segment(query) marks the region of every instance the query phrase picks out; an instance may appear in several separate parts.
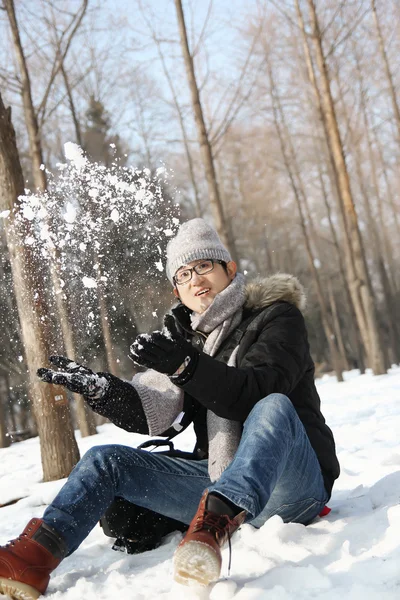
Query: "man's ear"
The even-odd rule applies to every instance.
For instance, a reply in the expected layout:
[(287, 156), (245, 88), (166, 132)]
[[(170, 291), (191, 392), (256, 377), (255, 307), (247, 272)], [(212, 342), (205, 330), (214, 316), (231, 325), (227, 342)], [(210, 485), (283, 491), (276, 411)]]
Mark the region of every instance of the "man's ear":
[(233, 261), (229, 261), (227, 264), (227, 269), (229, 278), (232, 280), (233, 280), (236, 274), (237, 270), (237, 264)]
[(179, 293), (176, 287), (173, 288), (173, 293), (176, 298), (180, 299)]

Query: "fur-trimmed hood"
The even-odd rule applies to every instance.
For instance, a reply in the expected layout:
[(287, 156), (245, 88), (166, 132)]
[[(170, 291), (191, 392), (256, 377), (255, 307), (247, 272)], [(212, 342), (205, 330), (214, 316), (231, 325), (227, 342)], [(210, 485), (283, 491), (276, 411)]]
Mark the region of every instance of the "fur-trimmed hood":
[(278, 273), (271, 276), (263, 278), (258, 278), (246, 284), (246, 288), (247, 298), (245, 304), (245, 308), (254, 310), (264, 308), (278, 301), (285, 301), (294, 305), (301, 311), (304, 311), (306, 304), (306, 296), (303, 286), (295, 276), (284, 273)]

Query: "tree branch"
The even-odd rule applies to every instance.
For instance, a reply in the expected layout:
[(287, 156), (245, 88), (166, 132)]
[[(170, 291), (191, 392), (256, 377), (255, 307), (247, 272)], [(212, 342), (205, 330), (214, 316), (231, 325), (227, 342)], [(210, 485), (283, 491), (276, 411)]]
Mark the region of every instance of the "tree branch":
[[(42, 100), (38, 108), (37, 113), (40, 120), (40, 125), (41, 127), (45, 119), (46, 106), (51, 89), (57, 74), (60, 72), (62, 65), (65, 60), (73, 38), (81, 23), (85, 14), (88, 4), (88, 0), (83, 0), (82, 5), (81, 12), (76, 14), (74, 18), (58, 40), (57, 41), (57, 47), (55, 59), (49, 81)], [(72, 29), (69, 35), (63, 52), (61, 52), (61, 47), (63, 38), (71, 27)], [(76, 18), (75, 26), (71, 26)], [(57, 37), (57, 33), (55, 29), (56, 38)]]

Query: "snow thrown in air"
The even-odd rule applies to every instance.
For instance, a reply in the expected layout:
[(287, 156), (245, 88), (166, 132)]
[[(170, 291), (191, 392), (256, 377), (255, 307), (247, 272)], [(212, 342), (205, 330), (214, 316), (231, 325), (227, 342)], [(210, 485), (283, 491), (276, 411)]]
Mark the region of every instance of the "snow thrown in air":
[[(135, 244), (135, 252), (139, 251), (149, 258), (145, 265), (147, 276), (153, 277), (164, 271), (164, 251), (162, 247), (176, 231), (179, 225), (177, 204), (165, 191), (169, 185), (170, 172), (163, 166), (153, 171), (147, 168), (139, 169), (123, 165), (116, 159), (108, 167), (90, 160), (76, 143), (68, 142), (64, 145), (66, 162), (58, 164), (54, 172), (46, 171), (49, 189), (43, 193), (32, 193), (25, 189), (25, 196), (20, 197), (20, 210), (15, 212), (15, 221), (22, 233), (22, 243), (32, 248), (40, 260), (58, 264), (60, 275), (65, 271), (70, 272), (72, 263), (75, 270), (74, 278), (81, 282), (81, 288), (85, 294), (92, 294), (99, 285), (106, 286), (113, 274), (113, 267), (106, 259), (111, 256), (117, 240), (125, 240), (127, 246)], [(0, 218), (8, 218), (10, 211), (2, 211)], [(127, 260), (135, 260), (135, 255), (128, 255)]]
[(71, 161), (74, 165), (76, 169), (80, 169), (84, 168), (87, 164), (88, 160), (84, 155), (83, 150), (77, 144), (70, 142), (64, 143), (64, 152), (67, 159)]
[(83, 278), (82, 276), (82, 282), (85, 288), (96, 288), (97, 286), (97, 282), (92, 278), (84, 276)]

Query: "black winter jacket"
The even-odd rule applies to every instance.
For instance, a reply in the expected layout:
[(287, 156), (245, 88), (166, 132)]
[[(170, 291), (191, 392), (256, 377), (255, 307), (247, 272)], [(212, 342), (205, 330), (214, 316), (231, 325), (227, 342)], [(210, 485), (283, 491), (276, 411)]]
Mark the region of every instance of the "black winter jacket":
[[(185, 409), (193, 421), (197, 441), (193, 458), (207, 457), (208, 451), (206, 416), (207, 408), (222, 417), (244, 422), (254, 405), (261, 399), (274, 392), (286, 394), (293, 404), (319, 460), (327, 492), (331, 494), (332, 486), (340, 471), (335, 451), (334, 438), (320, 410), (320, 399), (314, 383), (314, 364), (311, 358), (304, 319), (300, 310), (305, 304), (303, 289), (295, 277), (283, 275), (277, 275), (257, 281), (247, 286), (247, 301), (244, 308), (242, 324), (225, 342), (215, 358), (201, 352), (194, 375), (182, 388), (185, 392)], [(107, 417), (121, 428), (140, 433), (148, 433), (145, 415), (139, 399), (132, 386), (108, 375), (114, 382), (106, 396), (100, 401), (91, 404), (93, 409)], [(189, 311), (181, 304), (172, 311), (182, 331), (187, 337), (191, 336), (197, 347), (201, 346), (201, 337), (190, 329)], [(226, 363), (233, 349), (240, 342), (236, 367), (228, 367)]]

